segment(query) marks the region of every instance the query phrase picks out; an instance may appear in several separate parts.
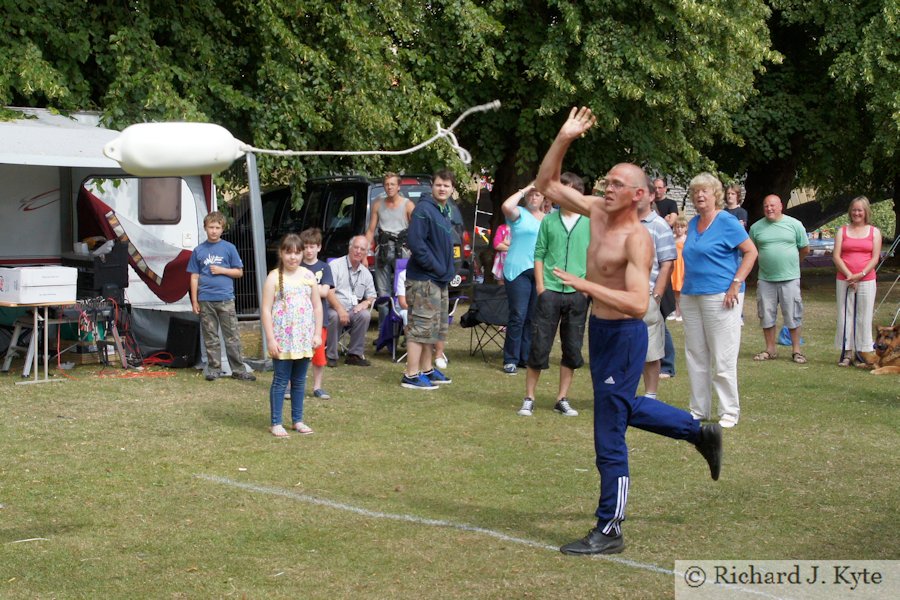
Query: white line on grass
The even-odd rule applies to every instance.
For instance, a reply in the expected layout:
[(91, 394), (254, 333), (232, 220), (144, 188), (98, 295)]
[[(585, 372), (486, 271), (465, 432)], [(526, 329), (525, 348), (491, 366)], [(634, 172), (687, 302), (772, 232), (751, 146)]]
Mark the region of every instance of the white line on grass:
[[(224, 477), (202, 474), (196, 474), (197, 478), (228, 486), (264, 494), (284, 497), (310, 504), (322, 506), (353, 513), (366, 517), (408, 522), (428, 526), (449, 528), (486, 535), (501, 540), (530, 547), (558, 552), (559, 548), (553, 545), (508, 535), (500, 532), (468, 524), (426, 518), (413, 515), (380, 512), (295, 492), (281, 488), (242, 482)], [(651, 564), (608, 555), (594, 555), (590, 558), (598, 558), (631, 567), (669, 576), (683, 576), (683, 574)], [(757, 591), (736, 586), (727, 586), (747, 593), (775, 599), (780, 597)]]

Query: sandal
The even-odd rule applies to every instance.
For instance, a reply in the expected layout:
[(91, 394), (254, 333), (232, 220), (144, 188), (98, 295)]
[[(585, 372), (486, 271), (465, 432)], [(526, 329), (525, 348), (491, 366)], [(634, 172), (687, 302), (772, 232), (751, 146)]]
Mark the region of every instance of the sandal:
[(762, 351), (754, 356), (754, 361), (762, 361), (773, 360), (777, 358), (777, 353), (770, 353), (767, 351)]
[(285, 438), (289, 437), (288, 432), (284, 429), (283, 425), (275, 425), (270, 428), (270, 432), (271, 432), (273, 436), (280, 438)]
[(303, 422), (298, 422), (293, 425), (293, 429), (297, 432), (304, 435), (312, 434), (313, 430)]
[(805, 364), (808, 362), (806, 357), (800, 352), (793, 352), (792, 355), (792, 359), (794, 363), (801, 364)]
[(841, 367), (848, 367), (852, 365), (850, 356), (845, 354), (840, 357), (841, 358), (837, 364)]

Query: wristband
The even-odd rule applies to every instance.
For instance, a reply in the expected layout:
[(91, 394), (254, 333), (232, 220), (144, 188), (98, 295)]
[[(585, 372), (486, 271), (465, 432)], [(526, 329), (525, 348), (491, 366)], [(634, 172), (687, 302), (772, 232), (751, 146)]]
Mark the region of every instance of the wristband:
[(734, 278), (733, 280), (733, 284), (734, 283), (742, 284), (743, 282), (743, 281), (737, 278)]

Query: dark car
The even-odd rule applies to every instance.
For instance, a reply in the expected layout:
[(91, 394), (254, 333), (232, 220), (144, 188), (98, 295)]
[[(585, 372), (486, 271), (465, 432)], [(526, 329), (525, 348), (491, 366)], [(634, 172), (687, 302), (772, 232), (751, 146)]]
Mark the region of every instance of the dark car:
[[(323, 260), (346, 255), (351, 237), (365, 233), (370, 219), (371, 207), (375, 200), (385, 195), (382, 180), (358, 176), (333, 176), (308, 180), (302, 197), (295, 203), (292, 188), (285, 186), (265, 192), (262, 199), (268, 267), (273, 269), (277, 261), (278, 242), (285, 233), (298, 232), (311, 227), (319, 227), (323, 233), (323, 242), (320, 256)], [(450, 285), (453, 291), (469, 282), (471, 262), (471, 235), (466, 231), (461, 213), (457, 205), (451, 200), (451, 218), (455, 230), (454, 253), (457, 273)], [(432, 188), (429, 176), (401, 176), (400, 194), (415, 202)], [(374, 245), (368, 253), (369, 266), (374, 267)]]

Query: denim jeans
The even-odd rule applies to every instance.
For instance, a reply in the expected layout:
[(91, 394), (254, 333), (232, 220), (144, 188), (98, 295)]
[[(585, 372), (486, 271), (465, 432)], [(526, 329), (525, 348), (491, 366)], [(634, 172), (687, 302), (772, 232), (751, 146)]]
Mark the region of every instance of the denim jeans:
[[(396, 277), (395, 269), (396, 259), (408, 258), (410, 252), (404, 247), (397, 248), (392, 241), (385, 251), (379, 244), (379, 252), (376, 256), (376, 265), (373, 276), (375, 288), (378, 297), (393, 297), (395, 294), (394, 286)], [(389, 306), (386, 302), (378, 306), (379, 326), (388, 316)]]
[(511, 281), (506, 280), (506, 289), (509, 311), (503, 352), (504, 356), (504, 364), (514, 364), (518, 366), (525, 366), (530, 352), (532, 332), (532, 316), (537, 296), (533, 269), (528, 269)]
[(289, 360), (273, 359), (273, 367), (274, 373), (270, 393), (271, 425), (278, 425), (282, 423), (282, 412), (285, 394), (289, 381), (291, 386), (291, 424), (303, 421), (303, 411), (306, 377), (311, 358)]
[(661, 367), (660, 372), (672, 376), (674, 376), (676, 372), (675, 365), (675, 358), (676, 356), (674, 344), (670, 333), (667, 327), (665, 329), (665, 353), (661, 361)]

